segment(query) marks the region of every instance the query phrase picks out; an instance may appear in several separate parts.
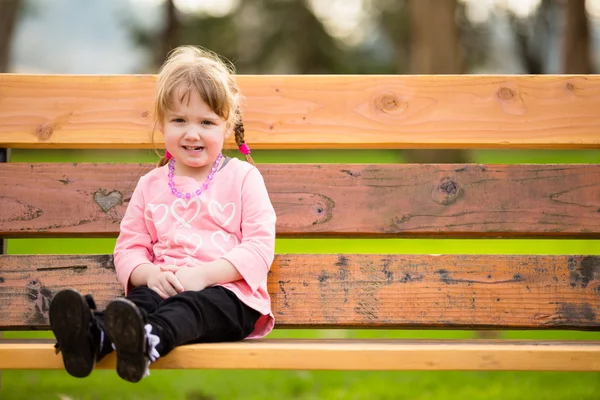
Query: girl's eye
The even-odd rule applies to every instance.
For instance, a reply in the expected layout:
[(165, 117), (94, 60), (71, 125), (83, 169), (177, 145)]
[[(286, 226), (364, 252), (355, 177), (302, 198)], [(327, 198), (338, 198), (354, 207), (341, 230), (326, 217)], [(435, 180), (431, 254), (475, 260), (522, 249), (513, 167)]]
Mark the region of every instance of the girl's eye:
[(205, 120), (201, 122), (203, 123), (202, 124), (208, 125), (212, 125), (213, 124), (212, 121)]
[(182, 118), (175, 118), (174, 117), (173, 122), (178, 123), (182, 123), (186, 121)]

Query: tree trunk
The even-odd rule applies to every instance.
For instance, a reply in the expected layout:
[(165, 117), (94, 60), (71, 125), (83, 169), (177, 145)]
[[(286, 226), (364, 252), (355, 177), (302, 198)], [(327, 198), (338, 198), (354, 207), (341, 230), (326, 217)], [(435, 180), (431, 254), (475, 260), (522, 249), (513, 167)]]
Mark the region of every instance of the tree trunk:
[(580, 0), (565, 1), (566, 13), (566, 20), (563, 47), (563, 73), (568, 74), (592, 74), (592, 67), (590, 47), (590, 34), (589, 23), (585, 7), (585, 1)]
[(160, 45), (154, 48), (155, 66), (160, 67), (166, 59), (169, 52), (179, 46), (179, 41), (180, 23), (177, 14), (177, 10), (174, 4), (173, 0), (167, 0), (164, 5), (165, 9), (165, 15), (164, 13), (165, 23), (164, 28), (161, 35), (159, 36), (160, 40)]
[(410, 22), (411, 41), (410, 48), (410, 73), (415, 74), (454, 74), (462, 72), (462, 60), (459, 31), (455, 18), (457, 7), (457, 0), (408, 0), (408, 7)]
[(7, 72), (10, 65), (10, 56), (11, 46), (13, 39), (14, 30), (19, 15), (19, 11), (21, 7), (21, 0), (0, 0), (0, 72)]

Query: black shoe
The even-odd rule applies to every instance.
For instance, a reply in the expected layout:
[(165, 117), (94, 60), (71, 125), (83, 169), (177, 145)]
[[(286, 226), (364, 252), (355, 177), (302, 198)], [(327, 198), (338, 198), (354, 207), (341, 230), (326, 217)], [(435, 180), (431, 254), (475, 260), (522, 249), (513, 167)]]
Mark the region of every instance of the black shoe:
[(116, 367), (118, 375), (123, 379), (130, 382), (137, 382), (147, 375), (151, 359), (153, 361), (159, 358), (155, 348), (156, 344), (149, 346), (146, 330), (145, 317), (134, 303), (124, 298), (120, 298), (111, 302), (107, 307), (105, 313), (105, 326), (108, 336), (110, 337), (116, 351), (117, 365)]
[(85, 297), (76, 290), (67, 289), (59, 292), (55, 295), (50, 305), (49, 316), (51, 328), (57, 341), (55, 347), (62, 355), (64, 365), (67, 372), (74, 377), (82, 378), (88, 376), (94, 368), (100, 340), (97, 334), (92, 310), (96, 308), (90, 295)]

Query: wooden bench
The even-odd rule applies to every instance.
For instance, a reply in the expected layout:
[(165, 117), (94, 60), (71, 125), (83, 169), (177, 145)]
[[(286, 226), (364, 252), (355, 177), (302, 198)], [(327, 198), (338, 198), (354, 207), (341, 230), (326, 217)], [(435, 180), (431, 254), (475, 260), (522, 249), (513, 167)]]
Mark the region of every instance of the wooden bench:
[[(405, 149), (409, 148), (600, 149), (600, 76), (239, 76), (240, 85), (248, 100), (244, 116), (248, 142), (253, 150), (268, 149)], [(268, 281), (278, 328), (519, 329), (600, 330), (600, 253), (555, 255), (509, 254), (409, 254), (400, 246), (387, 254), (277, 254)], [(259, 164), (278, 215), (278, 238), (472, 238), (511, 238), (600, 239), (600, 163), (548, 165), (542, 164), (483, 165), (479, 164), (336, 164), (274, 164)], [(268, 339), (253, 341), (182, 346), (156, 363), (155, 368), (219, 368), (388, 370), (545, 370), (600, 371), (600, 341), (490, 340)], [(154, 76), (48, 76), (0, 74), (0, 147), (15, 149), (150, 149)], [(138, 178), (154, 165), (130, 163), (124, 156), (122, 163), (10, 162), (0, 164), (0, 236), (4, 238), (46, 238), (117, 237), (119, 223)], [(101, 307), (123, 292), (116, 282), (111, 254), (17, 255), (0, 255), (0, 330), (48, 330), (48, 305), (55, 292), (70, 287), (93, 293)], [(0, 343), (0, 369), (61, 369), (63, 364), (51, 341), (3, 339)], [(114, 356), (101, 361), (99, 368), (114, 368)]]

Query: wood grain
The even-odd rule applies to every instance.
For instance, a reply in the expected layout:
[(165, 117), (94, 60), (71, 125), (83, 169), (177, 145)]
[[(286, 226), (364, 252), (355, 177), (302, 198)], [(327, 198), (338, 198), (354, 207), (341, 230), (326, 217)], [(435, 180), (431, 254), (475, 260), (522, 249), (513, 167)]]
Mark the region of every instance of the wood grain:
[[(497, 329), (569, 329), (600, 330), (600, 256), (470, 255), (384, 255), (349, 254), (301, 255), (278, 254), (268, 277), (268, 288), (272, 298), (272, 306), (277, 327), (355, 327)], [(85, 293), (93, 293), (100, 309), (123, 291), (116, 281), (111, 255), (51, 255), (29, 256), (5, 255), (0, 257), (0, 329), (46, 329), (49, 304), (55, 293), (64, 288), (73, 287)]]
[[(259, 165), (278, 216), (277, 236), (351, 236), (404, 237), (427, 236), (478, 237), (600, 237), (600, 165), (376, 165), (334, 164), (312, 165), (279, 164), (275, 165)], [(0, 165), (0, 235), (7, 237), (98, 236), (116, 236), (130, 197), (140, 176), (149, 171), (154, 166), (126, 164), (44, 164), (10, 163)]]
[[(537, 341), (461, 341), (359, 340), (298, 340), (264, 339), (230, 343), (193, 344), (179, 347), (152, 365), (151, 369), (283, 369), (308, 370), (478, 370), (600, 371), (600, 341), (565, 341), (559, 342)], [(0, 341), (0, 369), (63, 369), (62, 356), (55, 354), (52, 342), (27, 341), (11, 342)], [(112, 353), (96, 365), (96, 369), (115, 369), (115, 355)]]
[[(527, 76), (509, 75), (477, 76), (455, 75), (310, 75), (270, 76), (239, 76), (239, 82), (247, 104), (244, 113), (247, 141), (253, 149), (337, 148), (600, 148), (600, 113), (600, 77), (593, 75), (568, 76), (562, 75)], [(98, 76), (2, 74), (0, 78), (0, 147), (27, 148), (152, 148), (153, 104), (155, 75)], [(157, 144), (163, 143), (158, 133)], [(231, 139), (226, 147), (234, 146)]]

